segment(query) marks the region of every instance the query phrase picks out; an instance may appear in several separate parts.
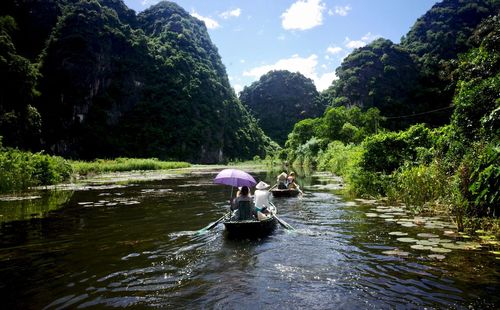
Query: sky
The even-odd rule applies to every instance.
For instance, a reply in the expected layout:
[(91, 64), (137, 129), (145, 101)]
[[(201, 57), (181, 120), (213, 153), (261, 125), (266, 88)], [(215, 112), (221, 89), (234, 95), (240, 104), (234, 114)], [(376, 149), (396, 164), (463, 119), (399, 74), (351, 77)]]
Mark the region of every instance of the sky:
[[(174, 1), (193, 16), (205, 22), (212, 41), (217, 47), (227, 71), (230, 82), (237, 93), (271, 70), (287, 70), (300, 73), (313, 80), (319, 92), (328, 88), (336, 77), (335, 70), (346, 56), (355, 49), (363, 46), (380, 37), (399, 43), (402, 37), (408, 32), (415, 22), (420, 17), (436, 3), (441, 1), (433, 0), (179, 0)], [(161, 1), (159, 0), (124, 0), (125, 4), (138, 13)]]

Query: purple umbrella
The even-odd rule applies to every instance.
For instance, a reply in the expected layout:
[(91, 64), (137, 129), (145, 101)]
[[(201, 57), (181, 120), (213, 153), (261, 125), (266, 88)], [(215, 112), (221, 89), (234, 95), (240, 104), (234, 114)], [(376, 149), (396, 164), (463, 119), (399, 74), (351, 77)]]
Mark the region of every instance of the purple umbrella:
[(229, 185), (235, 187), (245, 186), (249, 186), (249, 187), (253, 186), (257, 183), (253, 177), (249, 174), (241, 170), (237, 169), (225, 169), (218, 173), (218, 174), (215, 178), (213, 183)]

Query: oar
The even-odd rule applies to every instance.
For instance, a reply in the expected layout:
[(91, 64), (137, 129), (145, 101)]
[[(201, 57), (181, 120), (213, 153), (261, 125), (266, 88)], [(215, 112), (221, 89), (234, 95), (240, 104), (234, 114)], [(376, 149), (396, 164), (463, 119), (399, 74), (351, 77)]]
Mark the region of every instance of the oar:
[(274, 185), (269, 189), (267, 190), (270, 191), (276, 187), (277, 185), (278, 187), (278, 183), (277, 183)]
[(295, 230), (292, 226), (287, 223), (279, 218), (275, 215), (273, 213), (273, 217), (278, 221), (278, 223), (286, 229), (291, 230)]
[[(293, 227), (283, 220), (279, 218), (279, 217), (274, 214), (273, 213), (273, 217), (278, 221), (278, 223), (286, 229), (291, 230), (296, 230)], [(274, 204), (270, 203), (274, 208), (275, 211), (277, 211), (276, 206), (275, 208)]]
[(230, 215), (232, 211), (230, 211), (224, 215), (216, 221), (214, 223), (210, 224), (207, 226), (199, 230), (198, 230), (197, 234), (200, 234), (210, 230), (213, 228), (223, 220), (229, 215)]

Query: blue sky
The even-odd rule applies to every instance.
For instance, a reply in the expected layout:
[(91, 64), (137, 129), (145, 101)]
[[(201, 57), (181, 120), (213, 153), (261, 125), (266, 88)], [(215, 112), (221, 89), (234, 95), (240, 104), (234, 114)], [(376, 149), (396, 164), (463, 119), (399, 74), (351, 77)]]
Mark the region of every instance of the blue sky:
[[(299, 72), (312, 79), (319, 91), (326, 89), (335, 78), (335, 70), (346, 56), (355, 48), (363, 46), (379, 37), (387, 38), (396, 43), (400, 42), (401, 37), (407, 33), (415, 21), (439, 1), (432, 0), (209, 0), (180, 0), (174, 1), (191, 14), (205, 22), (212, 41), (217, 46), (232, 85), (237, 93), (258, 79), (262, 75), (273, 69), (284, 69), (294, 72)], [(161, 0), (124, 0), (128, 7), (138, 12), (142, 11)]]

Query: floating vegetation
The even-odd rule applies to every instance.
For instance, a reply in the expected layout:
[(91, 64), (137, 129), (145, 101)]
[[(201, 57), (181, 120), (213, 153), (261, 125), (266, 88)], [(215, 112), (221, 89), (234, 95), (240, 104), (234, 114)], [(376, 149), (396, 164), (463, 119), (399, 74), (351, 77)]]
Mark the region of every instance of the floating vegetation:
[(455, 243), (443, 243), (442, 246), (443, 247), (447, 249), (470, 250), (476, 250), (482, 247), (481, 246), (479, 243), (471, 242), (463, 242), (459, 241)]
[(416, 227), (417, 225), (413, 223), (409, 222), (401, 222), (403, 223), (397, 222), (399, 224), (404, 227)]
[(446, 256), (445, 255), (435, 254), (431, 254), (429, 255), (428, 256), (428, 257), (433, 259), (442, 260), (446, 258)]
[(405, 257), (409, 255), (411, 253), (397, 249), (393, 249), (395, 250), (390, 250), (382, 252), (384, 254), (388, 255), (401, 256), (405, 256)]
[(377, 200), (370, 200), (358, 198), (356, 199), (354, 199), (354, 200), (359, 202), (363, 204), (373, 204), (377, 202)]
[(397, 231), (393, 231), (395, 232), (389, 232), (389, 235), (402, 236), (407, 236), (408, 234), (408, 233)]
[(443, 248), (435, 247), (430, 248), (431, 252), (438, 253), (447, 253), (451, 252), (451, 249)]
[(413, 238), (403, 237), (401, 238), (397, 238), (398, 241), (406, 243), (415, 243), (419, 240)]
[(427, 240), (419, 240), (418, 239), (417, 244), (425, 246), (435, 246), (439, 244), (438, 242), (434, 242)]
[(493, 235), (483, 235), (478, 237), (481, 239), (487, 241), (492, 240), (496, 240), (496, 237)]
[(454, 231), (445, 230), (444, 232), (444, 236), (445, 235), (453, 237), (457, 237), (458, 235), (458, 233)]
[(399, 220), (392, 218), (386, 218), (385, 221), (388, 222), (396, 222)]
[(4, 196), (0, 197), (0, 201), (17, 201), (28, 200), (39, 199), (43, 197), (36, 195), (38, 196)]
[(420, 233), (416, 235), (419, 237), (424, 238), (436, 238), (439, 236), (431, 233)]
[(495, 255), (500, 255), (500, 251), (488, 251), (491, 253)]
[(379, 215), (375, 213), (366, 213), (365, 215), (368, 217), (378, 217)]
[(453, 241), (449, 239), (434, 238), (430, 238), (429, 241), (440, 243), (450, 243)]
[(104, 207), (102, 206), (110, 207), (120, 205), (131, 205), (140, 204), (140, 202), (136, 200), (124, 198), (118, 197), (120, 198), (116, 198), (109, 200), (100, 200), (96, 202), (79, 202), (77, 203), (85, 208), (98, 207)]
[(417, 244), (409, 246), (413, 249), (420, 250), (431, 250), (432, 248), (432, 246), (427, 246), (419, 244)]
[(384, 214), (380, 214), (379, 217), (382, 218), (394, 218), (394, 216), (392, 215)]

